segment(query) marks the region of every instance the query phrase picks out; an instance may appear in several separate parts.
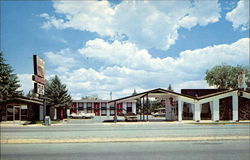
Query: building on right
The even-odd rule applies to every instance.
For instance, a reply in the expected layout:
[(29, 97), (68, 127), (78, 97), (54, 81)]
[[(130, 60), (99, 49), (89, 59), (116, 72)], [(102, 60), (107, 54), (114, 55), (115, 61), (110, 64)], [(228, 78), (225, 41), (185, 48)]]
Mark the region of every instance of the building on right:
[[(230, 90), (222, 89), (181, 89), (181, 93), (185, 95), (193, 96), (199, 98), (200, 100), (205, 99), (213, 99), (212, 101), (204, 103), (201, 104), (201, 120), (208, 120), (212, 119), (212, 114), (213, 110), (212, 106), (214, 101), (218, 101), (219, 99), (219, 102), (214, 103), (218, 103), (219, 109), (219, 116), (216, 120), (250, 120), (250, 104), (249, 93), (244, 91), (240, 90), (237, 91), (237, 96), (236, 94), (229, 96), (222, 96), (226, 93), (231, 92)], [(236, 112), (239, 112), (238, 113), (238, 119), (237, 118)], [(238, 111), (236, 110), (237, 106), (238, 107)], [(234, 110), (235, 114), (232, 114)], [(235, 117), (232, 116), (234, 115)]]
[(183, 89), (180, 94), (172, 91), (160, 88), (157, 88), (133, 95), (113, 100), (108, 102), (110, 106), (130, 100), (137, 100), (137, 112), (140, 116), (140, 120), (147, 121), (149, 120), (150, 110), (150, 99), (156, 99), (160, 101), (163, 105), (165, 109), (165, 120), (172, 121), (192, 120), (198, 122), (202, 120), (210, 120), (214, 121), (227, 120), (231, 121), (246, 120), (250, 120), (250, 93), (246, 91), (235, 89), (228, 90), (208, 89)]

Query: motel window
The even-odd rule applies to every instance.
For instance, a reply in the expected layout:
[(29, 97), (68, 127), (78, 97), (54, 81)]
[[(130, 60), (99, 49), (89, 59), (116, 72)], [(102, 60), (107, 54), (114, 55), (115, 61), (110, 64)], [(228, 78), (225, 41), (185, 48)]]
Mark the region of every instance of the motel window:
[(101, 115), (104, 116), (108, 113), (107, 112), (106, 110), (101, 110)]
[(84, 103), (78, 103), (78, 110), (84, 110)]
[(114, 110), (110, 110), (110, 115), (114, 115)]
[(107, 107), (107, 103), (102, 102), (101, 105), (102, 108), (106, 108)]
[(132, 102), (127, 102), (127, 107), (132, 107)]
[(88, 102), (87, 105), (88, 108), (92, 107), (92, 103)]

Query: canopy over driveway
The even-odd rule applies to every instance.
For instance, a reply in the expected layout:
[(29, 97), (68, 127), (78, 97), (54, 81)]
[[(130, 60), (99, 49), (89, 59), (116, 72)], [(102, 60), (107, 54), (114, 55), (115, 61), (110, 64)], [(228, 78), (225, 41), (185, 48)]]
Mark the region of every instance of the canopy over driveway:
[[(219, 121), (219, 106), (220, 108), (219, 100), (228, 97), (232, 97), (232, 111), (233, 116), (232, 120), (237, 121), (238, 119), (238, 96), (241, 96), (250, 99), (250, 93), (244, 91), (240, 91), (236, 89), (223, 91), (199, 97), (195, 97), (182, 94), (167, 90), (160, 88), (155, 89), (144, 92), (134, 95), (125, 97), (109, 101), (108, 104), (115, 106), (116, 111), (116, 104), (121, 103), (125, 101), (132, 100), (138, 100), (139, 104), (138, 108), (140, 116), (144, 120), (148, 120), (149, 108), (149, 98), (153, 97), (160, 100), (164, 100), (165, 105), (166, 115), (165, 116), (166, 120), (175, 120), (182, 121), (183, 109), (184, 104), (189, 107), (190, 111), (193, 113), (193, 117), (192, 117), (194, 121), (201, 121), (201, 116), (202, 104), (209, 103), (210, 108), (211, 112), (211, 119), (214, 121)], [(114, 120), (116, 121), (116, 114)]]

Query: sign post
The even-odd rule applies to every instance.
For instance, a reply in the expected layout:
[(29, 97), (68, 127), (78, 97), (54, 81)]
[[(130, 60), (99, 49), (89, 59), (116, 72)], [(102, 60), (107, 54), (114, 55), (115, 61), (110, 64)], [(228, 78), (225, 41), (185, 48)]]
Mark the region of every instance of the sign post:
[(46, 111), (46, 98), (44, 96), (44, 91), (45, 87), (44, 85), (46, 84), (45, 79), (44, 65), (45, 63), (41, 58), (36, 55), (33, 55), (34, 72), (34, 75), (32, 75), (32, 79), (35, 83), (34, 84), (34, 93), (37, 93), (39, 96), (39, 98), (43, 99), (44, 104), (43, 107), (43, 115), (45, 121)]

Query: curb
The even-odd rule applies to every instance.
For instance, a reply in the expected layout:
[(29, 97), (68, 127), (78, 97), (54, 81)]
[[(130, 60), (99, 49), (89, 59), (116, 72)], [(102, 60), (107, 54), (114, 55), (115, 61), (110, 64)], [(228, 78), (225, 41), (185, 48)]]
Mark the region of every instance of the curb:
[(232, 140), (249, 140), (250, 138), (250, 136), (225, 136), (223, 137), (162, 137), (154, 138), (156, 137), (136, 138), (97, 138), (77, 139), (50, 139), (52, 140), (46, 139), (14, 139), (0, 140), (0, 143), (3, 144), (38, 144), (57, 143), (106, 143), (125, 142), (172, 142), (191, 141), (205, 141)]

